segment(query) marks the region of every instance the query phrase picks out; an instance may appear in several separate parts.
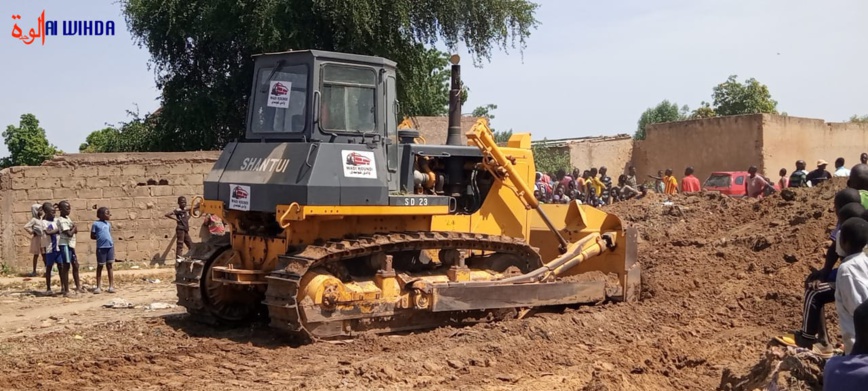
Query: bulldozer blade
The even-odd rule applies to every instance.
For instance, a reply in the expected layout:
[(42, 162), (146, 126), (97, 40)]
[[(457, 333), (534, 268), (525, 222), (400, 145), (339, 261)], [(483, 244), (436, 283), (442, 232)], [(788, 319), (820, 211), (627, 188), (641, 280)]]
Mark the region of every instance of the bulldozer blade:
[(451, 284), (447, 286), (432, 288), (433, 298), (430, 310), (434, 312), (479, 310), (490, 309), (499, 309), (521, 307), (538, 307), (563, 305), (597, 303), (606, 300), (605, 283), (596, 281), (584, 281), (582, 282), (563, 282), (520, 284), (501, 284), (493, 283), (489, 285), (474, 285)]

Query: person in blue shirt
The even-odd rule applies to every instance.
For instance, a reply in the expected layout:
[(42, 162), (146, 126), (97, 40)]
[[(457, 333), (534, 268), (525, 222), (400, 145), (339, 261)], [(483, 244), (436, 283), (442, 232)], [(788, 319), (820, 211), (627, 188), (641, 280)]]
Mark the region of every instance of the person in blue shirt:
[(97, 270), (96, 279), (96, 287), (93, 292), (95, 295), (101, 293), (101, 277), (103, 267), (106, 267), (109, 283), (108, 293), (115, 293), (113, 282), (113, 271), (112, 266), (115, 260), (114, 246), (111, 234), (111, 225), (110, 221), (111, 215), (109, 208), (105, 207), (100, 207), (97, 211), (97, 216), (98, 220), (93, 223), (91, 229), (91, 239), (96, 241)]

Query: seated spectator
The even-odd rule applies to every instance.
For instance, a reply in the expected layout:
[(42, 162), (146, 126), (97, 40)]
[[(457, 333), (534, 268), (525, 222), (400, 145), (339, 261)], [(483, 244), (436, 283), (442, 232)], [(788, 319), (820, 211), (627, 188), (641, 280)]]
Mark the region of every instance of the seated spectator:
[(631, 165), (628, 169), (625, 179), (624, 186), (621, 186), (619, 190), (622, 199), (630, 199), (634, 197), (639, 194), (637, 181), (636, 176), (636, 167)]
[(792, 334), (776, 337), (776, 340), (787, 345), (797, 346), (812, 350), (819, 355), (826, 356), (830, 355), (833, 350), (829, 343), (825, 325), (823, 308), (825, 304), (835, 302), (835, 282), (837, 271), (834, 266), (844, 254), (837, 239), (841, 223), (853, 217), (860, 217), (866, 211), (858, 202), (859, 197), (858, 192), (853, 189), (845, 189), (836, 194), (834, 202), (839, 224), (831, 233), (832, 244), (828, 248), (825, 261), (822, 268), (810, 274), (805, 281), (803, 320), (801, 329)]
[(569, 197), (565, 195), (565, 191), (563, 186), (559, 184), (558, 184), (552, 199), (552, 203), (559, 204), (564, 204), (569, 203), (570, 199)]
[(851, 354), (855, 340), (855, 328), (853, 316), (856, 308), (868, 299), (868, 257), (863, 250), (868, 243), (868, 222), (860, 218), (850, 218), (842, 224), (838, 237), (841, 248), (846, 255), (837, 273), (835, 299), (845, 354)]
[(828, 163), (824, 160), (817, 160), (817, 168), (809, 173), (808, 173), (806, 178), (812, 187), (814, 187), (827, 180), (832, 178), (832, 175), (826, 169)]
[(845, 159), (842, 157), (838, 157), (835, 162), (835, 167), (836, 169), (834, 173), (834, 177), (850, 177), (850, 169), (845, 167)]
[(643, 184), (641, 185), (639, 185), (639, 194), (634, 198), (637, 199), (642, 199), (646, 197), (647, 197), (648, 190), (646, 186)]
[(825, 365), (823, 379), (823, 390), (834, 391), (853, 391), (864, 390), (868, 381), (868, 300), (856, 307), (853, 313), (853, 319), (855, 339), (851, 353), (845, 356), (835, 357), (828, 360)]

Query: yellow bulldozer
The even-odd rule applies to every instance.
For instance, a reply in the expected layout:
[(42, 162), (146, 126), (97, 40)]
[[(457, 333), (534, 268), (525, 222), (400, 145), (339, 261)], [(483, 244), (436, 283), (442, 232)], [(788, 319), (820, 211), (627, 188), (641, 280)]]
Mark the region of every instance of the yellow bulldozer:
[(505, 147), (498, 146), (486, 121), (482, 119), (461, 139), (460, 70), (457, 56), (453, 56), (447, 140), (445, 145), (422, 144), (419, 132), (399, 125), (395, 62), (383, 58), (325, 51), (306, 50), (256, 55), (245, 138), (227, 145), (204, 182), (203, 196), (194, 203), (194, 212), (222, 217), (229, 232), (193, 247), (175, 266), (178, 301), (194, 319), (206, 322), (236, 323), (267, 316), (271, 326), (308, 341), (351, 337), (363, 333), (384, 333), (497, 320), (541, 308), (638, 300), (640, 288), (636, 230), (625, 228), (619, 218), (575, 201), (564, 205), (541, 205), (534, 196), (535, 167), (529, 134), (513, 134)]

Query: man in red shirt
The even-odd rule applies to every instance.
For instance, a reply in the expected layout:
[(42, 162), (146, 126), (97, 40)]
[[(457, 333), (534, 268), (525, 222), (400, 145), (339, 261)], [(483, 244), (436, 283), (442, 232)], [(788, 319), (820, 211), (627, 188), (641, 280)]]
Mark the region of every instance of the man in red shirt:
[(686, 167), (684, 177), (682, 180), (682, 193), (698, 192), (701, 191), (701, 187), (699, 179), (693, 175), (694, 171), (694, 167)]

